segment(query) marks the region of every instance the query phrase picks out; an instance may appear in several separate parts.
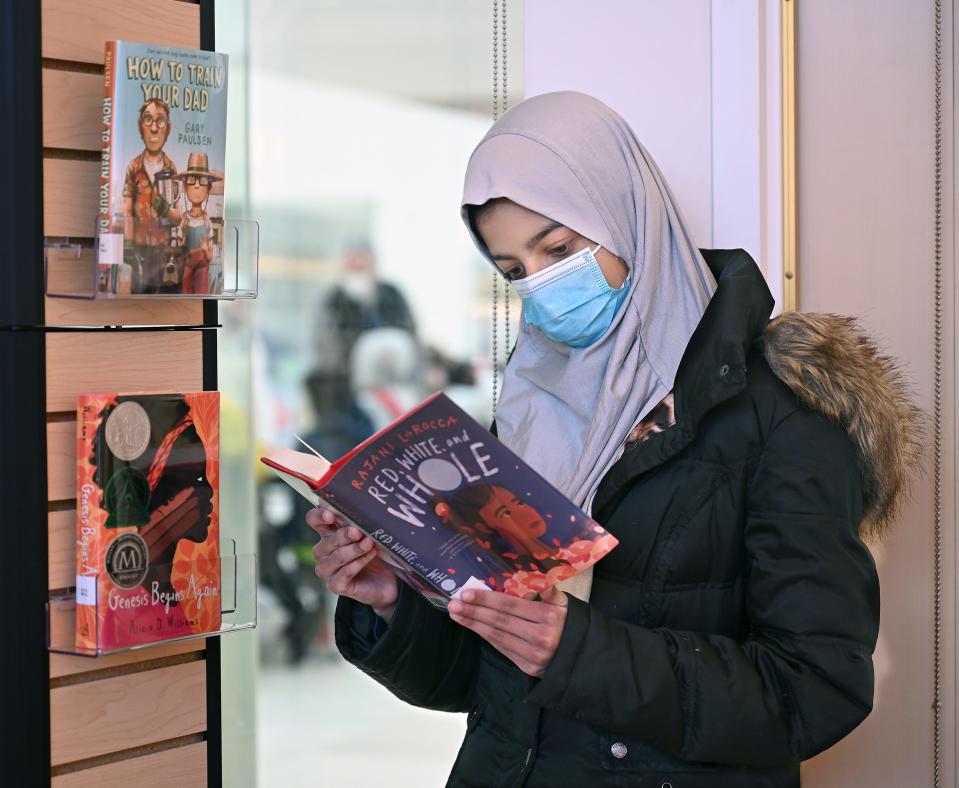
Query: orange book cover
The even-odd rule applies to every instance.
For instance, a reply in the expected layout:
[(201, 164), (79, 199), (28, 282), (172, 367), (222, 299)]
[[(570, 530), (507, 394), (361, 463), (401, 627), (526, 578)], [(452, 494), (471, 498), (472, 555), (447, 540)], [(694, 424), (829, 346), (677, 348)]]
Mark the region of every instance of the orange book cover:
[(77, 565), (76, 646), (82, 650), (107, 650), (220, 630), (221, 605), (218, 507), (219, 461), (219, 392), (156, 394), (83, 394), (78, 396), (77, 467)]

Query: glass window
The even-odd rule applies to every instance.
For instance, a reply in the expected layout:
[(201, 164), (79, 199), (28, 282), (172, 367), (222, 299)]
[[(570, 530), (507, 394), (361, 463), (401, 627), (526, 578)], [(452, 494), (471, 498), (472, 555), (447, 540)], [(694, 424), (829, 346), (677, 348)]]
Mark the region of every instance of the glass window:
[[(491, 381), (490, 350), (491, 272), (473, 246), (458, 214), (467, 157), (492, 121), (492, 4), (486, 0), (406, 0), (292, 0), (283, 4), (248, 0), (217, 5), (217, 49), (231, 54), (227, 214), (261, 222), (260, 298), (221, 306), (220, 376), (224, 399), (224, 461), (234, 472), (224, 471), (224, 517), (258, 552), (261, 578), (259, 624), (252, 640), (224, 639), (224, 783), (271, 785), (442, 785), (466, 726), (462, 717), (412, 709), (340, 659), (332, 642), (332, 599), (313, 574), (313, 534), (302, 520), (307, 508), (282, 483), (274, 483), (251, 462), (264, 447), (294, 445), (298, 434), (330, 458), (338, 456), (429, 394), (442, 388), (483, 423), (489, 421)], [(521, 4), (508, 6), (510, 103), (522, 96)], [(255, 665), (256, 701), (230, 697), (229, 687), (249, 688)], [(232, 437), (226, 436), (229, 413), (234, 420)]]

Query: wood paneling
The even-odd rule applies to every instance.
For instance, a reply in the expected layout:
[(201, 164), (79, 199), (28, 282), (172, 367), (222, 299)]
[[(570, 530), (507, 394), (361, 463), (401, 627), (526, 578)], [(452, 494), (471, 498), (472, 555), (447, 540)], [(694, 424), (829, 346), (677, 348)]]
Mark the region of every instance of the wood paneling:
[(101, 113), (105, 78), (99, 74), (81, 73), (44, 68), (42, 72), (43, 88), (43, 147), (96, 151), (100, 151)]
[(94, 301), (83, 301), (49, 297), (46, 301), (46, 324), (53, 326), (107, 326), (164, 325), (199, 325), (203, 323), (202, 300), (161, 299), (137, 299), (133, 300), (117, 299), (98, 299)]
[(128, 788), (132, 786), (139, 788), (166, 788), (174, 784), (178, 788), (193, 788), (206, 785), (206, 773), (207, 745), (205, 741), (169, 749), (76, 772), (55, 776), (52, 781), (53, 788)]
[(99, 184), (99, 163), (94, 161), (45, 158), (43, 163), (44, 181), (44, 232), (46, 236), (67, 237), (94, 237), (96, 228), (98, 188)]
[(202, 339), (200, 331), (141, 333), (108, 332), (92, 334), (82, 332), (49, 334), (46, 341), (47, 365), (47, 411), (75, 411), (77, 394), (83, 392), (119, 391), (124, 392), (202, 391)]
[(42, 57), (103, 64), (105, 40), (120, 39), (195, 48), (199, 48), (199, 5), (173, 0), (43, 0), (42, 5)]
[(93, 658), (58, 654), (50, 654), (50, 678), (58, 678), (129, 665), (135, 665), (136, 663), (184, 654), (202, 651), (206, 648), (206, 639), (195, 639), (163, 645), (151, 646), (147, 648)]
[[(47, 458), (48, 500), (53, 501), (70, 500), (76, 498), (76, 420), (52, 422), (47, 424)], [(75, 410), (75, 401), (73, 407), (63, 410)]]
[(205, 661), (199, 661), (149, 671), (56, 688), (50, 692), (51, 716), (51, 758), (54, 765), (80, 760), (202, 731), (206, 728), (205, 691)]
[(74, 585), (76, 572), (75, 546), (76, 542), (76, 509), (49, 512), (48, 518), (48, 587), (52, 589), (66, 588)]
[(196, 788), (206, 785), (207, 753), (207, 742), (200, 742), (170, 749), (93, 768), (53, 777), (52, 788), (137, 788), (168, 788), (173, 785), (179, 788)]
[[(53, 777), (56, 788), (84, 786), (203, 786), (207, 775), (207, 744), (190, 739), (206, 729), (206, 640), (197, 639), (92, 659), (55, 654), (50, 655), (52, 765), (74, 764), (79, 769)], [(105, 40), (121, 39), (195, 48), (199, 46), (199, 5), (172, 0), (42, 0), (44, 148), (52, 149), (44, 159), (44, 234), (51, 237), (92, 238), (95, 230), (99, 173), (100, 123), (103, 78), (85, 64), (102, 64)], [(200, 332), (79, 332), (47, 334), (47, 412), (74, 412), (76, 394), (85, 391), (157, 392), (202, 389), (202, 336)], [(202, 323), (202, 302), (185, 300), (86, 300), (46, 299), (46, 324), (66, 326), (178, 325)], [(75, 499), (75, 420), (47, 423), (48, 489), (51, 501)], [(58, 509), (48, 515), (50, 588), (74, 585), (75, 509)], [(60, 271), (67, 279), (92, 281), (93, 250), (86, 248), (78, 266)], [(61, 292), (80, 292), (77, 281)]]

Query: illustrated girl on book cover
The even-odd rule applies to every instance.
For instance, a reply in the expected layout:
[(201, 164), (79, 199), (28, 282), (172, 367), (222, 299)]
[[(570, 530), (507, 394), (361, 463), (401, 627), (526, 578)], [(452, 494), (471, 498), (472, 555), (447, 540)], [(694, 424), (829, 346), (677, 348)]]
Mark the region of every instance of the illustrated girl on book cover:
[[(77, 605), (79, 645), (85, 648), (108, 648), (216, 630), (220, 624), (220, 582), (218, 504), (219, 444), (219, 406), (216, 392), (158, 395), (81, 395), (78, 402), (78, 497), (78, 584), (91, 577), (97, 596)], [(95, 608), (97, 622), (90, 619)]]
[(133, 461), (123, 462), (107, 450), (106, 431), (114, 406), (105, 409), (95, 440), (92, 462), (97, 467), (96, 476), (104, 491), (103, 506), (107, 512), (106, 528), (135, 525), (148, 547), (149, 568), (145, 583), (159, 581), (161, 591), (172, 591), (170, 576), (174, 555), (181, 539), (197, 542), (206, 541), (211, 523), (213, 488), (206, 475), (207, 453), (198, 433), (190, 407), (183, 398), (117, 397), (117, 405), (131, 400), (144, 410), (152, 428), (148, 446)]
[(448, 498), (442, 497), (435, 498), (431, 505), (444, 524), (460, 533), (470, 536), (476, 544), (503, 557), (514, 569), (547, 572), (555, 566), (569, 566), (568, 562), (554, 557), (555, 550), (538, 539), (548, 531), (545, 519), (537, 510), (506, 488), (499, 485), (479, 484), (461, 488)]

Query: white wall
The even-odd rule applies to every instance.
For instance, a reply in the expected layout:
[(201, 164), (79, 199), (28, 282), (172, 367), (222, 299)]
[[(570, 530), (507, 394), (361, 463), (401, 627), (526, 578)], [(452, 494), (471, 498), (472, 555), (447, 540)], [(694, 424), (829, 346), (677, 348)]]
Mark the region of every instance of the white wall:
[(526, 96), (558, 90), (579, 90), (597, 96), (625, 117), (662, 169), (700, 247), (744, 247), (759, 263), (778, 302), (781, 297), (782, 247), (779, 100), (779, 6), (759, 0), (685, 0), (681, 3), (665, 3), (654, 0), (609, 0), (586, 7), (576, 0), (526, 0)]
[[(859, 315), (863, 326), (906, 366), (920, 405), (931, 415), (933, 406), (934, 58), (933, 4), (880, 0), (807, 0), (797, 5), (799, 305), (802, 309)], [(922, 479), (894, 531), (873, 551), (880, 569), (882, 622), (876, 655), (877, 689), (873, 714), (844, 741), (804, 767), (804, 787), (932, 785), (933, 547), (931, 440)], [(956, 785), (955, 677), (955, 387), (954, 252), (955, 208), (952, 2), (946, 1), (944, 42), (945, 246), (944, 532), (943, 785)]]

